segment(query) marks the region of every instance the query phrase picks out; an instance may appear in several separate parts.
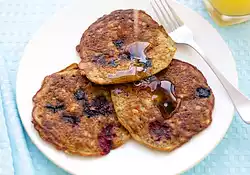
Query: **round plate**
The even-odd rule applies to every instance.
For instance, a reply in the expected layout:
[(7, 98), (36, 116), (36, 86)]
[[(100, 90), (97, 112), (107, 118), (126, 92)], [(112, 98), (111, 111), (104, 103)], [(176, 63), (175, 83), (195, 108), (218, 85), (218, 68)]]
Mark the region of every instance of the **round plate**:
[[(75, 46), (79, 43), (82, 34), (87, 27), (99, 17), (116, 9), (136, 8), (145, 10), (151, 13), (149, 0), (92, 0), (85, 4), (86, 1), (81, 1), (59, 12), (44, 25), (29, 43), (26, 49), (20, 64), (17, 81), (17, 103), (22, 122), (28, 134), (36, 146), (51, 160), (56, 164), (72, 174), (99, 175), (103, 173), (124, 175), (133, 174), (153, 174), (162, 173), (170, 175), (182, 172), (190, 168), (203, 159), (208, 153), (212, 151), (224, 136), (232, 120), (234, 109), (222, 86), (208, 67), (194, 51), (186, 46), (178, 46), (178, 51), (176, 58), (188, 61), (198, 67), (204, 74), (215, 95), (215, 108), (213, 114), (213, 121), (210, 127), (195, 137), (189, 142), (178, 149), (170, 153), (154, 151), (138, 144), (132, 140), (121, 147), (113, 151), (109, 155), (99, 158), (88, 158), (68, 155), (56, 150), (53, 146), (43, 141), (39, 136), (31, 123), (32, 101), (32, 97), (40, 87), (42, 81), (45, 76), (62, 69), (74, 62), (80, 62), (75, 50)], [(206, 21), (196, 13), (189, 9), (173, 1), (172, 6), (178, 13), (185, 23), (191, 28), (195, 35), (195, 39), (215, 65), (237, 86), (237, 74), (234, 61), (229, 49), (223, 40), (214, 28)]]

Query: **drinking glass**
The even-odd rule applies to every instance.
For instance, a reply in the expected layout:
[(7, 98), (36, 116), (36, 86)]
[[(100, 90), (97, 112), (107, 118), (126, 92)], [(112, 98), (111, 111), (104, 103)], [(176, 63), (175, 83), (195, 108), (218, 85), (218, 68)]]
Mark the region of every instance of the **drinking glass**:
[(222, 26), (226, 26), (235, 24), (239, 23), (244, 22), (250, 19), (250, 0), (203, 0), (208, 11), (210, 15), (214, 20), (216, 23)]

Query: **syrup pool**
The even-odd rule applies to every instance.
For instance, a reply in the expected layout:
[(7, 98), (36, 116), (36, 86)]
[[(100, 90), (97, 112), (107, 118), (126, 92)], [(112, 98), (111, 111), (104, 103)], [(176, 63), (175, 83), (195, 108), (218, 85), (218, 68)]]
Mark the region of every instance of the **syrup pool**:
[(149, 77), (151, 78), (147, 80), (143, 80), (137, 83), (134, 85), (143, 88), (149, 88), (152, 94), (152, 99), (155, 104), (159, 109), (161, 112), (164, 119), (170, 118), (172, 114), (175, 110), (177, 107), (177, 100), (175, 96), (175, 88), (173, 84), (169, 81), (166, 80), (162, 81), (159, 80), (155, 77)]
[(129, 69), (125, 70), (122, 70), (118, 71), (114, 74), (110, 74), (109, 73), (108, 78), (114, 78), (112, 79), (123, 77), (136, 75), (138, 73), (136, 72), (141, 72), (146, 70), (147, 68), (151, 66), (151, 62), (147, 57), (145, 53), (146, 49), (149, 47), (150, 43), (146, 42), (133, 42), (133, 43), (128, 45), (125, 50), (125, 53), (123, 54), (127, 54), (127, 57), (130, 58), (131, 63)]

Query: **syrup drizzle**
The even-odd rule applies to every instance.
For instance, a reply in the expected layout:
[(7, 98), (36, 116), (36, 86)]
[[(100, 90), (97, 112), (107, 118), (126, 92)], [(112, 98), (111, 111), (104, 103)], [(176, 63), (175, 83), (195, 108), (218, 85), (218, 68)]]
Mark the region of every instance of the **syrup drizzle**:
[(127, 50), (131, 55), (132, 62), (133, 60), (137, 60), (141, 63), (145, 63), (146, 64), (148, 60), (146, 55), (145, 52), (146, 48), (150, 45), (148, 42), (135, 42), (127, 46)]
[(155, 77), (150, 77), (150, 79), (143, 80), (138, 83), (135, 83), (135, 87), (136, 86), (143, 88), (150, 88), (150, 89), (152, 93), (152, 99), (153, 101), (160, 110), (162, 114), (162, 116), (166, 119), (171, 117), (177, 106), (177, 100), (175, 96), (175, 88), (173, 84), (169, 81), (166, 80), (162, 81), (159, 80)]
[(130, 68), (128, 70), (118, 71), (114, 74), (108, 74), (108, 78), (116, 78), (132, 75), (136, 75), (136, 73), (141, 71), (141, 67), (130, 66)]
[(118, 71), (114, 74), (108, 74), (108, 78), (118, 78), (137, 74), (137, 72), (141, 72), (146, 70), (146, 68), (151, 66), (151, 62), (148, 59), (145, 53), (145, 51), (148, 47), (151, 44), (147, 42), (134, 42), (126, 47), (125, 52), (129, 53), (129, 55), (131, 62), (129, 69), (120, 71)]

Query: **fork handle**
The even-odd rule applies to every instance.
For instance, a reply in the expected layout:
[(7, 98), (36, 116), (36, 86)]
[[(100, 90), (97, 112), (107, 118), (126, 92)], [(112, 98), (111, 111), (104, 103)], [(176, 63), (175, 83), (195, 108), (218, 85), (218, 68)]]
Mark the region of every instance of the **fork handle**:
[(245, 96), (233, 85), (225, 78), (222, 74), (212, 63), (204, 53), (202, 50), (195, 41), (193, 41), (188, 43), (188, 45), (192, 47), (204, 60), (212, 70), (219, 80), (225, 89), (233, 104), (238, 113), (245, 123), (250, 124), (250, 100)]

